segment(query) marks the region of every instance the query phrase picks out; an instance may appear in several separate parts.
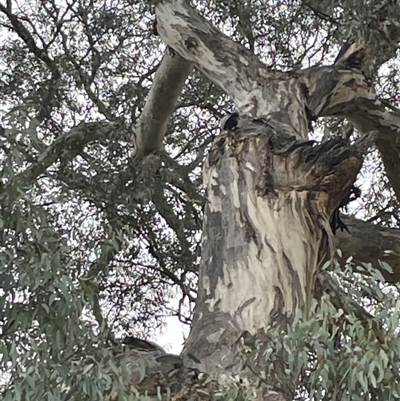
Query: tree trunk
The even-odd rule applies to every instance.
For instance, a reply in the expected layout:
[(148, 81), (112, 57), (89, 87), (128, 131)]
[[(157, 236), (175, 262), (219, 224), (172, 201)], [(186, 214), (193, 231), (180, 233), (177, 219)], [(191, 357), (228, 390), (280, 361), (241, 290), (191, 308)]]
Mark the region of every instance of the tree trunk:
[[(183, 353), (186, 366), (191, 365), (204, 372), (213, 373), (219, 367), (229, 377), (253, 374), (244, 370), (242, 361), (240, 337), (261, 333), (263, 328), (279, 319), (288, 320), (292, 314), (300, 308), (307, 311), (312, 300), (317, 269), (328, 257), (332, 239), (329, 223), (330, 214), (353, 183), (361, 165), (361, 158), (356, 149), (349, 149), (340, 138), (317, 146), (311, 141), (299, 141), (292, 137), (283, 135), (267, 124), (251, 123), (249, 127), (232, 132), (225, 131), (215, 140), (205, 168), (204, 178), (207, 192), (203, 231), (202, 260), (199, 283), (199, 290), (192, 329)], [(285, 400), (291, 398), (294, 386), (288, 394), (282, 394)], [(264, 394), (264, 399), (270, 399)]]
[[(287, 74), (269, 70), (249, 51), (220, 33), (198, 15), (182, 0), (161, 1), (156, 7), (158, 32), (164, 41), (184, 58), (193, 63), (228, 94), (234, 101), (240, 116), (238, 128), (231, 131), (224, 131), (215, 139), (205, 167), (204, 180), (207, 191), (204, 219), (199, 290), (192, 329), (183, 352), (184, 365), (214, 375), (223, 372), (219, 377), (220, 383), (231, 383), (238, 379), (254, 381), (258, 376), (243, 363), (244, 339), (262, 337), (262, 331), (267, 325), (282, 320), (287, 321), (301, 308), (306, 314), (314, 294), (314, 284), (318, 267), (326, 261), (334, 244), (329, 222), (331, 214), (347, 194), (355, 180), (362, 163), (362, 153), (358, 146), (349, 147), (341, 137), (318, 145), (307, 140), (310, 115), (339, 115), (357, 107), (354, 98), (369, 97), (369, 88), (361, 72), (344, 70), (334, 67), (324, 67), (295, 74)], [(293, 379), (287, 389), (273, 390), (265, 383), (260, 386), (259, 397), (264, 400), (292, 399), (296, 385), (296, 372), (293, 372)], [(281, 364), (281, 375), (286, 375)]]

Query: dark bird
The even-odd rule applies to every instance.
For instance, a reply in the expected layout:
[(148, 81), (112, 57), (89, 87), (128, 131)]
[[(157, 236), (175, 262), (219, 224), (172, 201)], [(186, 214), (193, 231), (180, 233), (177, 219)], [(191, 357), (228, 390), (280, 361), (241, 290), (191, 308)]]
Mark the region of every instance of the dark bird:
[(220, 127), (222, 131), (223, 130), (232, 131), (238, 128), (239, 120), (239, 115), (237, 112), (233, 112), (233, 113), (224, 117), (221, 121)]

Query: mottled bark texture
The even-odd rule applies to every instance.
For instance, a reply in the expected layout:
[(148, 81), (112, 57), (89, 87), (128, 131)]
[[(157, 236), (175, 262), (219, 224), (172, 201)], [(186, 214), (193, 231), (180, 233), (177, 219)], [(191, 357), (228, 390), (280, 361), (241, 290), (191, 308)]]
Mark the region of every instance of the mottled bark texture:
[[(396, 47), (394, 43), (400, 36), (400, 28), (397, 20), (393, 19), (393, 12), (382, 17), (382, 36), (379, 47), (369, 48), (370, 40), (364, 39), (348, 47), (338, 59), (335, 65), (327, 67), (314, 67), (298, 73), (284, 73), (270, 70), (250, 51), (221, 33), (200, 16), (183, 0), (160, 1), (156, 8), (158, 32), (163, 40), (185, 59), (195, 63), (196, 67), (223, 89), (232, 99), (240, 112), (251, 116), (268, 118), (272, 124), (281, 130), (301, 138), (307, 138), (308, 116), (340, 116), (348, 118), (362, 133), (375, 130), (379, 133), (377, 143), (378, 148), (382, 155), (388, 177), (399, 200), (400, 198), (400, 163), (399, 159), (400, 139), (400, 112), (388, 111), (376, 96), (370, 85), (370, 75), (368, 65), (376, 65), (388, 59)], [(303, 113), (305, 106), (309, 113)]]
[[(198, 298), (191, 332), (182, 355), (184, 365), (181, 370), (193, 368), (212, 374), (222, 372), (219, 383), (230, 383), (239, 377), (244, 380), (256, 378), (242, 361), (242, 339), (246, 336), (259, 336), (265, 326), (281, 319), (287, 320), (294, 311), (301, 309), (306, 311), (314, 294), (315, 278), (319, 267), (329, 255), (333, 240), (329, 224), (330, 215), (350, 189), (361, 166), (364, 147), (362, 142), (350, 147), (339, 138), (320, 144), (307, 140), (310, 116), (339, 116), (349, 118), (362, 132), (377, 131), (391, 138), (399, 134), (400, 118), (385, 110), (376, 98), (363, 71), (343, 64), (346, 54), (337, 65), (310, 69), (293, 73), (272, 72), (249, 51), (215, 29), (183, 0), (166, 0), (156, 3), (157, 30), (163, 41), (182, 57), (192, 63), (230, 96), (237, 107), (241, 120), (240, 128), (233, 131), (224, 131), (214, 142), (205, 166), (204, 179), (207, 193), (204, 217), (202, 259)], [(260, 400), (288, 400), (293, 398), (296, 376), (286, 390), (275, 391), (264, 381), (257, 395)], [(188, 397), (184, 390), (176, 399)]]
[(195, 63), (196, 67), (218, 85), (232, 98), (241, 114), (260, 118), (264, 116), (270, 120), (270, 124), (276, 126), (279, 130), (304, 139), (307, 135), (308, 122), (305, 108), (303, 88), (299, 85), (296, 77), (291, 77), (287, 74), (275, 71), (270, 71), (253, 53), (239, 44), (234, 42), (211, 25), (194, 11), (185, 1), (178, 0), (160, 2), (156, 7), (157, 23), (157, 29), (162, 39), (166, 43), (185, 59)]
[(318, 267), (328, 257), (332, 235), (329, 224), (330, 214), (354, 181), (361, 164), (361, 156), (356, 147), (348, 148), (341, 138), (318, 145), (310, 141), (300, 141), (279, 132), (267, 124), (256, 126), (249, 124), (249, 128), (237, 130), (233, 133), (224, 132), (215, 140), (205, 167), (205, 182), (207, 193), (203, 231), (202, 258), (197, 305), (192, 329), (183, 354), (193, 353), (201, 362), (201, 370), (213, 371), (216, 361), (232, 374), (239, 374), (241, 365), (232, 351), (234, 345), (245, 331), (254, 334), (280, 316), (285, 318), (300, 308), (307, 309), (313, 296), (315, 277)]

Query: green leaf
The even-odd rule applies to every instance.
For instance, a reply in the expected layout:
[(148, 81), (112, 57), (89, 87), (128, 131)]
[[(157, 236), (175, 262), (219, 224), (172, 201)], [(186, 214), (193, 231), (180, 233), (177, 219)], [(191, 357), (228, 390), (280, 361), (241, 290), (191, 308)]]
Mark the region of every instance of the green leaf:
[(83, 374), (87, 374), (94, 366), (94, 364), (92, 363), (90, 364), (89, 364), (84, 367)]
[(370, 368), (368, 373), (368, 377), (373, 387), (376, 388), (377, 386), (377, 381), (374, 374), (374, 370), (372, 367), (372, 369)]
[(367, 392), (368, 390), (368, 382), (366, 377), (363, 371), (359, 371), (357, 374), (357, 377), (360, 384), (363, 389), (363, 391)]
[(380, 260), (378, 260), (379, 265), (385, 270), (392, 274), (393, 274), (393, 269), (387, 262)]
[(146, 373), (146, 365), (144, 360), (142, 359), (140, 359), (139, 372), (139, 383), (141, 383), (145, 377)]

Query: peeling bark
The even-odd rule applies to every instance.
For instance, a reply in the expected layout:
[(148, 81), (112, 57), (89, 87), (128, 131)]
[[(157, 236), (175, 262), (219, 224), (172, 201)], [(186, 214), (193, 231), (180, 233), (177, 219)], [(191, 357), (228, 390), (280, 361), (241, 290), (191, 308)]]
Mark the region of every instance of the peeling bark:
[(366, 31), (366, 36), (360, 38), (353, 42), (346, 43), (342, 48), (335, 62), (335, 64), (359, 69), (361, 71), (370, 78), (375, 75), (381, 65), (396, 55), (400, 38), (400, 24), (397, 17), (400, 12), (400, 6), (394, 2), (385, 1), (373, 5), (374, 10), (378, 23)]
[[(302, 138), (307, 138), (309, 111), (315, 116), (334, 116), (348, 118), (363, 134), (375, 130), (379, 132), (378, 145), (391, 183), (399, 200), (400, 198), (400, 158), (390, 151), (389, 143), (397, 146), (400, 141), (400, 114), (387, 111), (373, 91), (370, 83), (363, 72), (365, 66), (380, 54), (379, 49), (368, 50), (363, 39), (351, 46), (339, 58), (336, 65), (328, 67), (315, 67), (296, 73), (284, 73), (270, 70), (250, 51), (221, 33), (200, 16), (184, 0), (171, 0), (159, 3), (156, 8), (158, 23), (158, 30), (162, 39), (183, 57), (192, 62), (207, 76), (218, 85), (231, 97), (240, 113), (267, 120), (281, 131)], [(360, 68), (350, 68), (344, 63), (355, 54), (362, 58)], [(400, 30), (393, 20), (394, 32), (400, 35)], [(393, 31), (390, 37), (393, 40)]]
[(241, 367), (232, 351), (233, 346), (244, 331), (254, 334), (279, 316), (286, 317), (299, 308), (307, 309), (313, 296), (315, 275), (318, 267), (327, 257), (332, 236), (329, 225), (330, 214), (340, 201), (342, 194), (350, 188), (361, 166), (361, 157), (355, 148), (347, 148), (342, 140), (335, 140), (319, 145), (276, 134), (275, 129), (266, 125), (254, 134), (235, 131), (235, 137), (225, 132), (215, 140), (205, 168), (205, 183), (207, 190), (207, 200), (203, 227), (202, 262), (197, 303), (192, 330), (184, 350), (184, 356), (193, 353), (201, 362), (201, 371), (212, 371), (216, 361), (232, 374), (237, 374)]
[[(343, 47), (336, 60), (335, 65), (356, 69), (363, 73), (369, 79), (373, 78), (382, 64), (394, 57), (399, 48), (400, 34), (400, 23), (396, 17), (400, 12), (400, 6), (394, 3), (382, 2), (374, 6), (379, 16), (379, 25), (376, 29), (368, 30), (368, 37), (363, 37), (352, 43), (347, 44)], [(364, 132), (370, 130), (377, 130), (381, 133), (377, 142), (377, 146), (382, 158), (386, 173), (398, 200), (400, 200), (400, 137), (399, 133), (400, 121), (400, 111), (389, 113), (376, 98), (370, 105), (363, 110), (359, 108), (353, 115), (347, 115), (348, 119), (356, 119), (355, 123), (359, 125)]]
[[(316, 116), (331, 116), (344, 117), (351, 121), (358, 130), (363, 133), (374, 131), (378, 132), (376, 143), (382, 158), (388, 178), (398, 199), (400, 200), (400, 111), (389, 111), (376, 96), (364, 75), (359, 70), (343, 70), (338, 67), (322, 67), (318, 69), (313, 68), (301, 72), (303, 82), (309, 93), (309, 99), (308, 106)], [(327, 85), (331, 85), (331, 92), (327, 91)]]
[(279, 129), (298, 138), (306, 138), (308, 123), (304, 102), (304, 95), (295, 77), (291, 79), (287, 74), (270, 70), (250, 51), (239, 44), (234, 42), (211, 25), (194, 11), (184, 0), (162, 1), (156, 6), (157, 24), (157, 29), (162, 39), (184, 58), (194, 63), (198, 69), (218, 85), (231, 97), (240, 113), (259, 118), (266, 117)]

